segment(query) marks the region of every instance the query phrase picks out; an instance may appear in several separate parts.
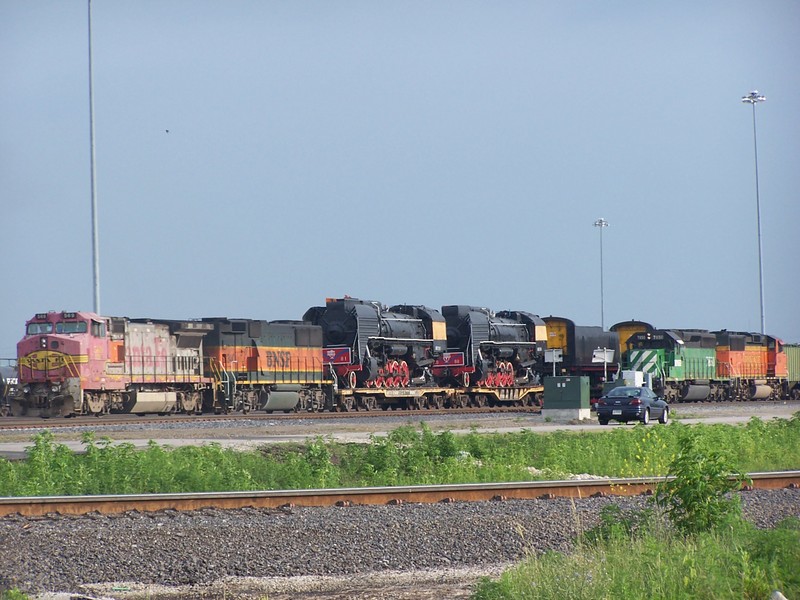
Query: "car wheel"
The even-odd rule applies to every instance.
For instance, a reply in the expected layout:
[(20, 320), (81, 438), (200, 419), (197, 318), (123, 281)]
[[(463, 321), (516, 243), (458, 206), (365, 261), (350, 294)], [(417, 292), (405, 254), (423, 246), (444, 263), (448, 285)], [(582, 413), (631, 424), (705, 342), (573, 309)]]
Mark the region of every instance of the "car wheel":
[(602, 425), (608, 425), (609, 421), (608, 419), (599, 418), (599, 424)]
[(649, 424), (650, 420), (650, 412), (649, 408), (646, 408), (641, 418), (641, 422), (645, 425)]
[(665, 407), (661, 415), (658, 420), (660, 424), (667, 424), (669, 420), (669, 408)]

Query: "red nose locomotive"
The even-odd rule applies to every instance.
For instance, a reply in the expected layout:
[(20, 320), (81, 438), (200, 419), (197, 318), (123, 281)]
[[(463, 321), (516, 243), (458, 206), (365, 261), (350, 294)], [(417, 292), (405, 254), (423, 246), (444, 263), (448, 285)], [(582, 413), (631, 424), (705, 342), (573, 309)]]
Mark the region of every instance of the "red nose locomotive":
[(15, 414), (63, 415), (84, 414), (100, 414), (109, 412), (160, 413), (180, 411), (189, 413), (202, 411), (204, 399), (209, 402), (213, 394), (213, 381), (203, 371), (203, 339), (210, 329), (210, 325), (188, 321), (162, 321), (107, 317), (88, 312), (38, 313), (26, 323), (26, 334), (17, 346), (20, 387), (12, 405)]

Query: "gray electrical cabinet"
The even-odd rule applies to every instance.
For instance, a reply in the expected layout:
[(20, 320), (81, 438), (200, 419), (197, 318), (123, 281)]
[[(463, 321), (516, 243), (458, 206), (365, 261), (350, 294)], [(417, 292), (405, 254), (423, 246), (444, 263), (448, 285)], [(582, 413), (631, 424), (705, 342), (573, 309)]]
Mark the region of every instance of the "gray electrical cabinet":
[(590, 382), (588, 377), (582, 376), (556, 376), (554, 377), (546, 377), (544, 381), (544, 398), (543, 407), (547, 409), (590, 409)]

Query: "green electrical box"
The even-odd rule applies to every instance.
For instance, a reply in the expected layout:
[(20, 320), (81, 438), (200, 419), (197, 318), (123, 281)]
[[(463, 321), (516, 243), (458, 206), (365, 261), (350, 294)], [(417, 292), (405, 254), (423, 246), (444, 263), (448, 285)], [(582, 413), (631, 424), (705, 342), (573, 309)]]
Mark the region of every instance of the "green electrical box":
[(544, 378), (544, 397), (543, 408), (548, 409), (590, 409), (590, 382), (588, 377), (582, 376), (556, 376)]

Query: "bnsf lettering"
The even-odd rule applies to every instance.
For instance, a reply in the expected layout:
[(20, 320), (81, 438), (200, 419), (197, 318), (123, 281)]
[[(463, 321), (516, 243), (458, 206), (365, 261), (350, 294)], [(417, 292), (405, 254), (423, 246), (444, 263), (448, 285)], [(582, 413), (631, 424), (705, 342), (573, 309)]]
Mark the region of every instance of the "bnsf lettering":
[(267, 368), (286, 368), (290, 367), (291, 361), (291, 353), (288, 351), (267, 351), (265, 354)]

